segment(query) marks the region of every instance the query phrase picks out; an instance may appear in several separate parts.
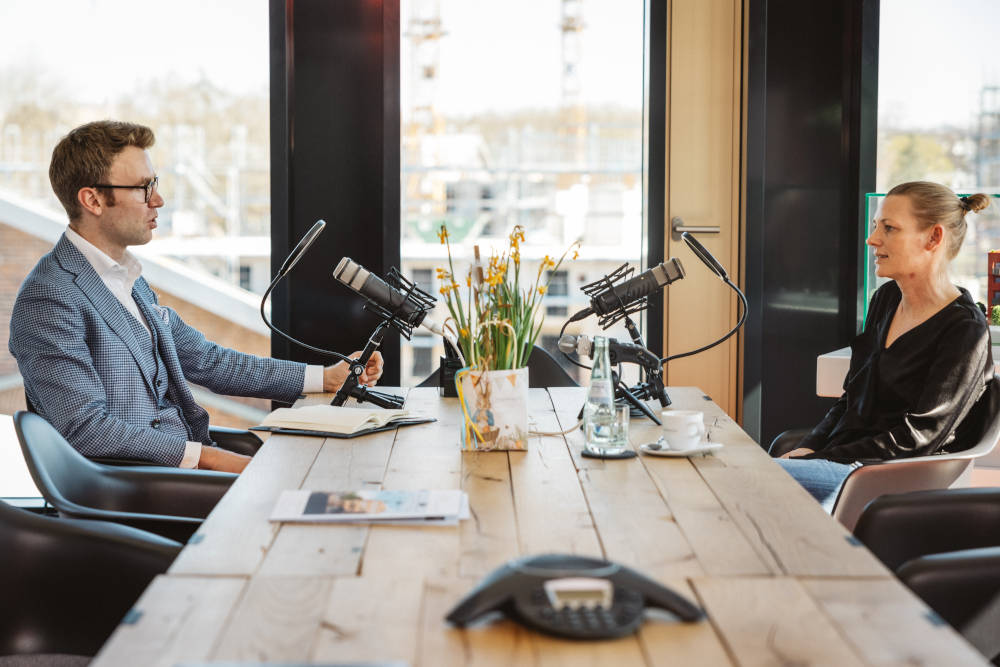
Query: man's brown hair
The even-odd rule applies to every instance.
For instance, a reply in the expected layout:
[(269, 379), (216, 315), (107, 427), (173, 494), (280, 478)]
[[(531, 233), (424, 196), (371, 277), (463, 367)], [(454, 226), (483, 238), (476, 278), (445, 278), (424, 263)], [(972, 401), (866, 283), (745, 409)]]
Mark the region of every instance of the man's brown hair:
[[(145, 149), (153, 145), (155, 141), (154, 133), (149, 127), (129, 122), (105, 120), (85, 124), (70, 131), (54, 148), (49, 169), (50, 182), (55, 193), (65, 209), (71, 221), (78, 220), (82, 213), (82, 208), (77, 198), (79, 190), (100, 183), (106, 183), (111, 165), (115, 157), (130, 145)], [(103, 189), (109, 206), (114, 206), (114, 193), (112, 189)]]

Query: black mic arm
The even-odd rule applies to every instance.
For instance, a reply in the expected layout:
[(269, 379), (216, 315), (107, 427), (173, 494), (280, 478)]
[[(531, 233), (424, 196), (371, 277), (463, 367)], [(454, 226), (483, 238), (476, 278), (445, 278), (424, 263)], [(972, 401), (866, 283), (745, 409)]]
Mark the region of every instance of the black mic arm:
[(720, 338), (706, 345), (690, 351), (668, 356), (661, 359), (662, 363), (694, 355), (712, 348), (722, 343), (736, 333), (745, 322), (748, 314), (748, 302), (742, 291), (730, 280), (726, 271), (711, 253), (692, 235), (688, 232), (683, 232), (681, 236), (683, 240), (697, 257), (714, 273), (735, 292), (742, 305), (742, 313), (736, 325), (728, 332)]
[(268, 297), (281, 279), (287, 275), (322, 231), (326, 223), (320, 219), (307, 233), (295, 247), (276, 274), (263, 295), (260, 308), (261, 317), (270, 330), (293, 343), (313, 352), (340, 360), (348, 364), (348, 375), (332, 402), (333, 405), (342, 405), (348, 396), (354, 396), (359, 402), (367, 401), (384, 408), (395, 408), (402, 407), (404, 398), (395, 395), (372, 391), (358, 381), (373, 353), (381, 345), (383, 323), (371, 338), (359, 358), (355, 359), (339, 353), (310, 345), (296, 339), (274, 326), (268, 318), (265, 307)]
[(265, 307), (269, 296), (275, 287), (291, 270), (323, 230), (326, 224), (324, 220), (318, 220), (299, 242), (286, 259), (266, 289), (260, 304), (260, 314), (266, 326), (273, 332), (293, 343), (303, 348), (318, 354), (351, 363), (352, 359), (340, 353), (312, 346), (296, 339), (274, 326), (267, 316)]

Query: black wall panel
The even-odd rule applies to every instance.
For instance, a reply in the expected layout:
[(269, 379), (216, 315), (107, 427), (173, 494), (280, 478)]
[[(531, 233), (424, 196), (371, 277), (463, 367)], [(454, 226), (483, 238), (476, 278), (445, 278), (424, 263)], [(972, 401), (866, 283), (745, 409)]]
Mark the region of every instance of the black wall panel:
[[(396, 0), (270, 0), (271, 77), (272, 271), (276, 270), (297, 241), (320, 217), (328, 222), (326, 230), (273, 296), (273, 323), (302, 341), (344, 353), (362, 348), (378, 320), (362, 310), (362, 300), (330, 277), (341, 256), (349, 256), (378, 275), (399, 264), (399, 14)], [(398, 337), (387, 333), (384, 342), (386, 362), (383, 384), (399, 383)], [(271, 348), (274, 356), (311, 362), (330, 363), (273, 335)]]
[(815, 425), (833, 402), (815, 396), (816, 355), (847, 345), (855, 334), (858, 320), (859, 231), (864, 193), (874, 189), (878, 11), (877, 0), (751, 0), (749, 13), (746, 238), (746, 286), (752, 309), (746, 332), (744, 388), (744, 429), (765, 445), (783, 429)]

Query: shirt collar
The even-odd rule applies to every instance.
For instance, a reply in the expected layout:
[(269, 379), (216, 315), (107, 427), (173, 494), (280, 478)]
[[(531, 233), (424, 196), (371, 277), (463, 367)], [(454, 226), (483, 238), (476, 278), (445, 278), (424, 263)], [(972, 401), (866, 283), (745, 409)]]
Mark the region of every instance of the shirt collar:
[(125, 275), (129, 289), (142, 273), (142, 266), (132, 253), (126, 250), (121, 263), (117, 262), (70, 227), (67, 227), (65, 234), (67, 238), (84, 256), (103, 280), (107, 277)]

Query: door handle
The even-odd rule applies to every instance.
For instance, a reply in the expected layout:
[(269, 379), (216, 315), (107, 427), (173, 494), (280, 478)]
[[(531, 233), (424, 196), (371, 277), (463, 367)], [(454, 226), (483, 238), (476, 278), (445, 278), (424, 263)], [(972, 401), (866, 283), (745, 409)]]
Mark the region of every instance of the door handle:
[(681, 233), (686, 232), (698, 234), (702, 233), (717, 234), (721, 232), (719, 226), (693, 226), (685, 225), (681, 217), (678, 216), (671, 219), (671, 227), (673, 236), (675, 240), (679, 239)]

